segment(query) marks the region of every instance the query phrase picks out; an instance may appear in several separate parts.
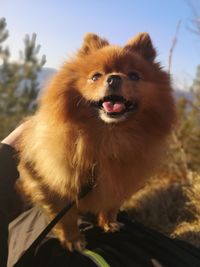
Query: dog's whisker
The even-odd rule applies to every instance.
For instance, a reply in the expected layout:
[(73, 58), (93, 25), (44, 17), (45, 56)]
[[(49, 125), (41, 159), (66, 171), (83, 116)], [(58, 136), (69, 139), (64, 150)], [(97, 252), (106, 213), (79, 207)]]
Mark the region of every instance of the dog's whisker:
[(82, 96), (77, 103), (77, 108), (79, 106), (84, 99), (83, 98)]

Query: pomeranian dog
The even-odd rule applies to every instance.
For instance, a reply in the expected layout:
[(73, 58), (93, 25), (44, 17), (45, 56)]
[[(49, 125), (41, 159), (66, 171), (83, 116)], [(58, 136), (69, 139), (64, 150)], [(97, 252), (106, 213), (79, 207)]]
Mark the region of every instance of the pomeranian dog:
[[(21, 176), (19, 185), (32, 202), (41, 205), (51, 220), (68, 202), (76, 200), (76, 204), (62, 219), (55, 228), (55, 233), (66, 248), (80, 250), (85, 247), (84, 237), (79, 231), (77, 223), (79, 214), (89, 212), (97, 215), (98, 225), (106, 231), (119, 231), (120, 225), (117, 221), (117, 213), (120, 207), (131, 195), (142, 187), (147, 179), (158, 164), (166, 142), (166, 138), (171, 131), (175, 115), (175, 111), (169, 75), (155, 61), (156, 53), (148, 33), (141, 33), (134, 37), (123, 47), (110, 45), (107, 41), (94, 34), (88, 33), (85, 38), (82, 46), (73, 58), (66, 62), (47, 87), (41, 98), (38, 110), (30, 119), (18, 145), (20, 159), (19, 168)], [(82, 188), (91, 178), (95, 179), (96, 187), (78, 202), (77, 197)]]

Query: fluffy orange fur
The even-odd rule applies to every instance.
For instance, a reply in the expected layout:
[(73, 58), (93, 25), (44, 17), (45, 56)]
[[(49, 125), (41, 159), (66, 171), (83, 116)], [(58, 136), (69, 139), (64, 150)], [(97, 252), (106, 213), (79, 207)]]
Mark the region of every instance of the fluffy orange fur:
[[(80, 233), (77, 225), (77, 221), (79, 212), (91, 212), (97, 215), (99, 224), (105, 231), (115, 231), (120, 227), (116, 220), (117, 212), (122, 204), (135, 192), (144, 185), (145, 180), (150, 176), (158, 163), (165, 146), (166, 137), (170, 133), (175, 115), (169, 75), (155, 62), (156, 53), (148, 33), (141, 33), (132, 39), (123, 47), (110, 45), (107, 41), (94, 34), (87, 34), (81, 48), (73, 58), (67, 62), (63, 66), (46, 89), (41, 99), (38, 111), (29, 121), (26, 129), (18, 145), (20, 158), (19, 170), (21, 175), (20, 186), (33, 203), (39, 203), (46, 211), (50, 218), (56, 215), (59, 210), (65, 206), (68, 201), (77, 200), (78, 193), (91, 177), (93, 171), (97, 185), (87, 196), (80, 200), (58, 224), (55, 228), (55, 232), (63, 244), (70, 249), (81, 249), (85, 246), (84, 238)], [(110, 113), (104, 109), (103, 101), (114, 109), (114, 103), (122, 112)], [(113, 75), (121, 82), (115, 86), (110, 86), (108, 80)], [(121, 98), (113, 100), (113, 95)], [(111, 99), (107, 99), (108, 95)]]

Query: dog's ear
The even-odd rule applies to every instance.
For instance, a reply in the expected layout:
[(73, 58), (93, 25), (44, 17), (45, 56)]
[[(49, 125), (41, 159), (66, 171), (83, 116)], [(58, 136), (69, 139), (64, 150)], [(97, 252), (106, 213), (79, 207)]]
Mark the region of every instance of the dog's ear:
[(130, 51), (138, 53), (147, 60), (149, 61), (153, 61), (154, 60), (156, 56), (156, 52), (155, 48), (154, 48), (150, 37), (148, 33), (140, 33), (134, 37), (130, 40), (128, 42), (125, 46), (124, 49), (130, 50)]
[(80, 50), (79, 49), (79, 54), (82, 55), (87, 55), (94, 51), (110, 44), (108, 42), (107, 40), (102, 38), (95, 34), (89, 33), (85, 36), (83, 43), (83, 44)]

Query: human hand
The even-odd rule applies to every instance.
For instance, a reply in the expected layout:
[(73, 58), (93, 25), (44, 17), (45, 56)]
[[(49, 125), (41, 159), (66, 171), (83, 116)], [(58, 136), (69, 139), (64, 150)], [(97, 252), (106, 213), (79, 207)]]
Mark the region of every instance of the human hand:
[(15, 148), (17, 142), (19, 138), (23, 132), (26, 127), (27, 123), (27, 121), (25, 122), (20, 125), (14, 130), (6, 137), (0, 142), (11, 146)]

